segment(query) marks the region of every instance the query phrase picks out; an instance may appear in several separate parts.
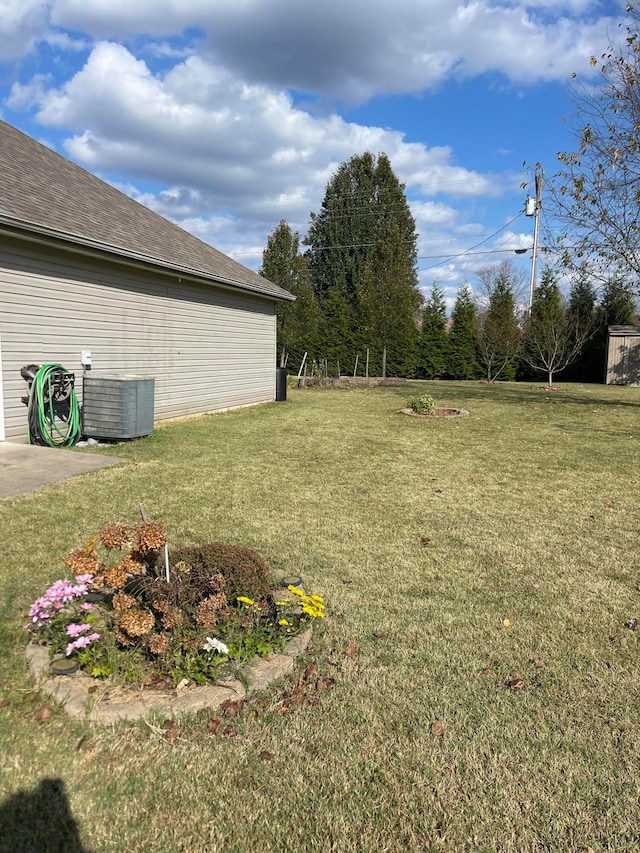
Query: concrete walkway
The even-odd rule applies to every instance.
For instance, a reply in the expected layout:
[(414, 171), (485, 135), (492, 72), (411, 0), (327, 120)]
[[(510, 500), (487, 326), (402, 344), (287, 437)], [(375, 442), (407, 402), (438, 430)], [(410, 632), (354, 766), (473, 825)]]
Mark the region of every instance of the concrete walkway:
[(0, 499), (11, 497), (31, 492), (46, 484), (63, 480), (78, 474), (95, 470), (122, 462), (127, 460), (117, 457), (82, 453), (66, 449), (45, 447), (0, 441)]

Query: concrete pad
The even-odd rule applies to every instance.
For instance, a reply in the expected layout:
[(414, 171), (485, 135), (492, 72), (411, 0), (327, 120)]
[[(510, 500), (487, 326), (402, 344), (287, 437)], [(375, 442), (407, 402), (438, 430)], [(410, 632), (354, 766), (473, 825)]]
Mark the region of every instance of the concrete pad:
[(46, 447), (0, 441), (0, 499), (11, 497), (31, 492), (46, 484), (60, 481), (79, 474), (127, 461), (118, 457), (80, 453), (69, 449)]

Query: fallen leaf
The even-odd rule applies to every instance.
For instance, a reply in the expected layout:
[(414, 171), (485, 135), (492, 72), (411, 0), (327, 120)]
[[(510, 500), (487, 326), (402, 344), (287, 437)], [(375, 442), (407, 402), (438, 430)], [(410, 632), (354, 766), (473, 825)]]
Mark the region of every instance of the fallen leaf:
[(335, 684), (335, 679), (323, 676), (318, 679), (316, 686), (316, 689), (321, 692), (334, 686)]
[(223, 734), (228, 737), (237, 737), (237, 731), (230, 726), (227, 726), (224, 731)]
[(76, 745), (75, 749), (76, 751), (80, 751), (85, 743), (88, 739), (88, 735), (83, 735), (80, 739)]
[(342, 582), (343, 584), (348, 585), (352, 584), (353, 582), (352, 580), (348, 579), (343, 579)]
[(436, 736), (442, 736), (444, 733), (444, 725), (441, 721), (437, 720), (431, 724), (431, 733)]
[(635, 631), (637, 630), (638, 620), (634, 617), (626, 625), (630, 630)]
[(533, 659), (533, 663), (535, 667), (539, 669), (544, 668), (545, 664), (542, 658), (537, 657)]
[(442, 494), (442, 489), (434, 489), (434, 494)]
[(98, 688), (98, 686), (96, 685), (91, 685), (88, 689), (88, 693), (91, 694), (97, 692)]
[(50, 718), (52, 713), (50, 708), (46, 705), (44, 705), (35, 712), (34, 716), (36, 720), (40, 723), (44, 723)]
[(207, 731), (211, 734), (218, 735), (219, 729), (221, 722), (221, 718), (217, 716), (209, 719), (207, 723)]
[(185, 770), (190, 773), (194, 771), (195, 766), (193, 763), (189, 763), (185, 765)]
[(9, 700), (5, 699), (1, 701), (0, 702), (0, 709), (3, 708), (7, 707), (9, 704)]
[(509, 682), (509, 686), (511, 690), (515, 692), (520, 691), (524, 688), (525, 684), (524, 680), (520, 678), (516, 678), (518, 679), (513, 679)]
[(316, 676), (318, 673), (318, 667), (316, 662), (309, 664), (305, 672), (305, 678), (309, 679), (310, 678)]
[(473, 477), (469, 477), (468, 480), (469, 483), (471, 484), (475, 484), (475, 479)]
[(603, 500), (603, 504), (607, 506), (610, 506), (614, 504), (614, 501), (608, 498), (607, 498)]
[(39, 692), (35, 691), (30, 691), (26, 696), (27, 701), (35, 702), (40, 700), (40, 696)]
[(488, 677), (495, 675), (494, 671), (492, 669), (488, 668), (484, 668), (481, 672), (482, 675)]
[(259, 759), (265, 761), (270, 760), (273, 758), (273, 754), (270, 752), (266, 750), (262, 750), (259, 754)]
[(478, 577), (479, 579), (483, 580), (488, 578), (488, 574), (483, 572), (484, 573), (479, 574)]
[(351, 643), (349, 643), (346, 648), (344, 653), (348, 656), (352, 656), (357, 653), (357, 648), (355, 644)]
[(380, 640), (387, 640), (391, 634), (387, 633), (374, 633), (373, 635), (375, 639)]
[(431, 538), (427, 536), (420, 536), (419, 539), (420, 543), (425, 547), (427, 547), (431, 542)]
[(171, 746), (175, 743), (178, 737), (178, 731), (175, 726), (167, 729), (167, 740)]
[(503, 621), (503, 625), (508, 628), (509, 627), (512, 625), (512, 621), (507, 618), (506, 617)]

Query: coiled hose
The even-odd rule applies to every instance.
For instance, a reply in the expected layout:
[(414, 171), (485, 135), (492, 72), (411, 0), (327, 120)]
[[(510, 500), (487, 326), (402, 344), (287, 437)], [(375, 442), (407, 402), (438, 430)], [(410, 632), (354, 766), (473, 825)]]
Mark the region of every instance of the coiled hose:
[(80, 412), (74, 388), (74, 375), (59, 364), (43, 364), (37, 371), (32, 381), (29, 392), (28, 409), (29, 443), (55, 447), (72, 446), (76, 441), (80, 432)]

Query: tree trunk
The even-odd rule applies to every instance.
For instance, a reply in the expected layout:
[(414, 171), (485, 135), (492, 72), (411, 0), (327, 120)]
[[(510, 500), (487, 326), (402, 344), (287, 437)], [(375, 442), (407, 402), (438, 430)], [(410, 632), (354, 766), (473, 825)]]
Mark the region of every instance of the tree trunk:
[(386, 369), (387, 351), (386, 344), (383, 348), (382, 367), (382, 379), (386, 378)]

